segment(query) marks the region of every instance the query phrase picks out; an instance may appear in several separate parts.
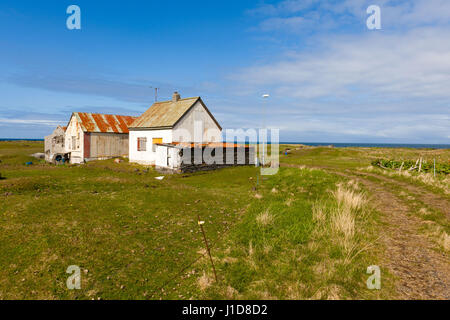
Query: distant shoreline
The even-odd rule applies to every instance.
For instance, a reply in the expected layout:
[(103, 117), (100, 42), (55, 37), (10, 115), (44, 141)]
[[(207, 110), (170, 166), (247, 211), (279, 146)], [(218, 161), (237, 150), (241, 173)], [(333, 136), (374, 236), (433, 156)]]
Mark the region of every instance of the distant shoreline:
[(450, 144), (411, 144), (391, 143), (393, 144), (385, 143), (307, 143), (300, 143), (294, 142), (296, 143), (286, 142), (280, 142), (280, 144), (291, 145), (297, 145), (301, 144), (309, 146), (332, 146), (338, 148), (351, 147), (380, 148), (404, 148), (425, 149), (450, 149)]
[[(287, 145), (296, 145), (319, 146), (332, 146), (337, 148), (352, 147), (361, 147), (372, 148), (376, 147), (381, 148), (403, 148), (426, 149), (450, 149), (450, 144), (411, 144), (391, 143), (393, 144), (385, 143), (336, 143), (308, 142), (280, 142), (280, 144)], [(0, 138), (0, 141), (10, 141), (15, 142), (19, 141), (38, 142), (43, 142), (45, 139), (10, 139)], [(267, 143), (270, 144), (270, 142)]]
[(45, 140), (43, 139), (12, 139), (4, 138), (0, 138), (0, 141), (4, 141), (8, 142), (9, 141), (14, 142), (21, 141), (38, 142), (42, 142)]

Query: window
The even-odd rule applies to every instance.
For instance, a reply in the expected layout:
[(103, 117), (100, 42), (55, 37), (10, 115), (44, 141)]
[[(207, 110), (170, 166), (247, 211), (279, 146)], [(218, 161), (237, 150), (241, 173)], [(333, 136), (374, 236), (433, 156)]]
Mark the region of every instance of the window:
[(76, 136), (72, 136), (72, 150), (76, 149)]
[(137, 138), (137, 151), (146, 151), (146, 146), (147, 138), (143, 137), (139, 137), (141, 138)]
[(61, 144), (63, 148), (64, 146), (64, 136), (55, 136), (54, 138), (53, 136), (52, 143), (53, 145), (57, 145)]
[(152, 141), (152, 151), (155, 152), (156, 152), (156, 144), (164, 142), (163, 141), (163, 139), (161, 138), (153, 138)]

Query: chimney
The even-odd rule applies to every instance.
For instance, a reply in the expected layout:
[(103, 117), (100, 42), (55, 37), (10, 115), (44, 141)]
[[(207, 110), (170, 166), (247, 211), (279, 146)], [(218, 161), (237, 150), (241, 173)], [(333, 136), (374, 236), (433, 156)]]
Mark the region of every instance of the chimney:
[(172, 101), (175, 102), (177, 102), (181, 98), (179, 93), (176, 91), (173, 93)]

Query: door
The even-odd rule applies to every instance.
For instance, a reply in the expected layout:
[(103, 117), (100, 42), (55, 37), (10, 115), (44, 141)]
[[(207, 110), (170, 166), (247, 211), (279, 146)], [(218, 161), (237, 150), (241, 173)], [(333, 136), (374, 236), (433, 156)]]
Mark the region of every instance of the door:
[(167, 160), (167, 167), (170, 167), (170, 153), (171, 151), (169, 147), (167, 149), (167, 156), (166, 154)]

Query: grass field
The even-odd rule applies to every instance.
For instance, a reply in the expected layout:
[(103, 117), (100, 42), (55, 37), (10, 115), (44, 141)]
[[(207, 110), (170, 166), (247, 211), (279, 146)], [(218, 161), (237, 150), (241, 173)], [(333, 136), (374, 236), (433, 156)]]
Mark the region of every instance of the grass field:
[[(0, 142), (0, 248), (0, 299), (333, 299), (423, 298), (403, 290), (402, 274), (396, 272), (402, 256), (395, 256), (390, 249), (391, 242), (380, 241), (380, 237), (395, 238), (395, 232), (390, 233), (390, 208), (375, 200), (379, 188), (405, 208), (405, 232), (413, 228), (430, 243), (430, 260), (434, 259), (433, 252), (444, 257), (443, 264), (448, 263), (449, 226), (445, 208), (448, 203), (448, 178), (444, 176), (423, 179), (418, 175), (405, 176), (369, 167), (374, 158), (416, 159), (420, 156), (449, 163), (450, 150), (381, 149), (377, 148), (300, 148), (280, 157), (281, 167), (278, 174), (261, 179), (255, 167), (239, 167), (195, 174), (167, 175), (162, 181), (154, 178), (161, 175), (152, 169), (124, 162), (96, 161), (83, 165), (50, 165), (28, 156), (43, 149), (42, 142)], [(368, 290), (366, 268), (371, 265), (380, 265), (383, 273), (382, 290)], [(81, 290), (68, 290), (66, 268), (76, 264), (81, 270)], [(202, 219), (219, 279), (216, 283), (197, 220)]]

